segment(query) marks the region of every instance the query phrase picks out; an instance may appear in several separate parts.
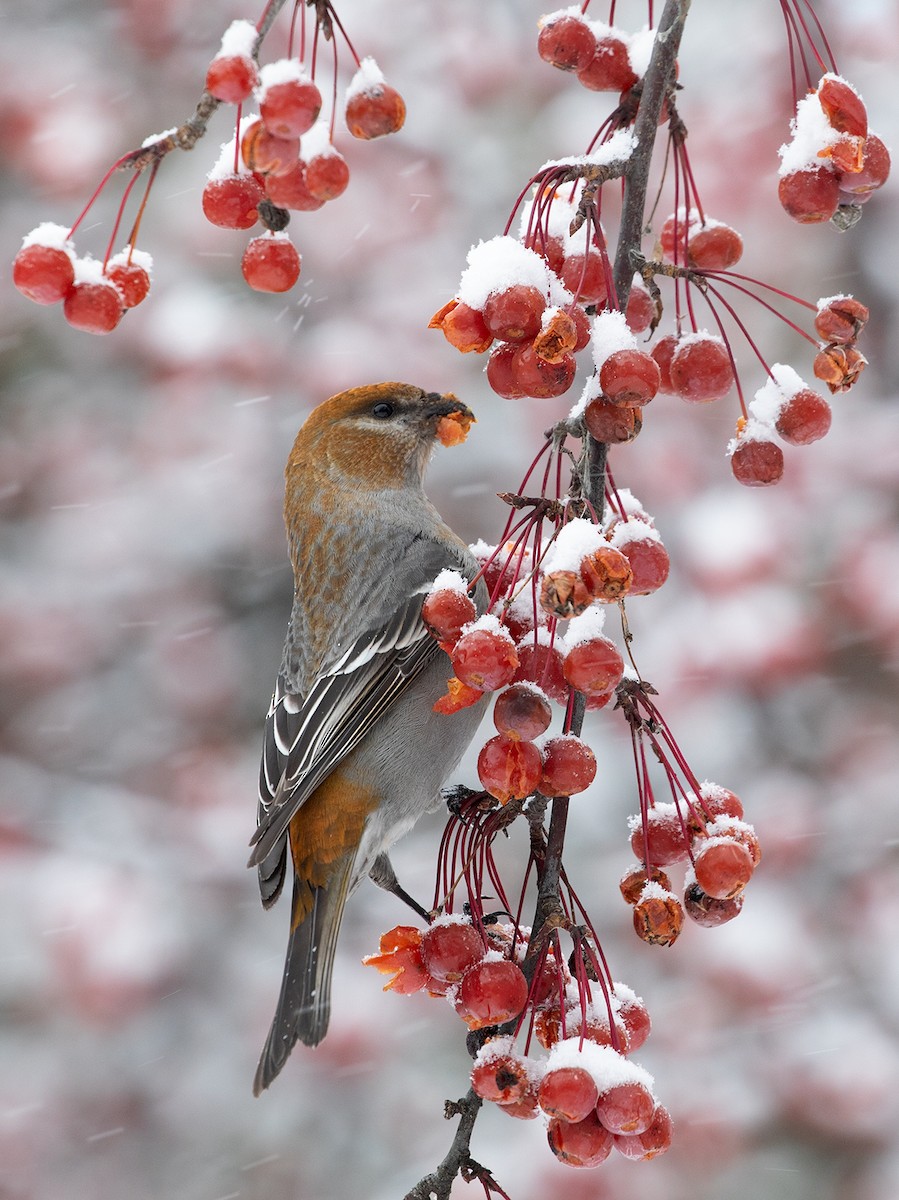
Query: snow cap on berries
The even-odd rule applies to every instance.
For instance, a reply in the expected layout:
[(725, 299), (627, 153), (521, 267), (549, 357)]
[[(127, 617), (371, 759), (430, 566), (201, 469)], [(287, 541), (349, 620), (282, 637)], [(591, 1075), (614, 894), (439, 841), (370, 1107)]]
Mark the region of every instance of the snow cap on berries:
[(259, 34), (255, 25), (248, 20), (240, 19), (233, 21), (228, 27), (222, 37), (220, 48), (216, 57), (239, 57), (251, 59)]
[(67, 227), (51, 222), (43, 222), (33, 229), (22, 238), (22, 249), (34, 245), (38, 245), (43, 247), (62, 250), (74, 258), (75, 252), (74, 244), (69, 237), (69, 231)]
[(258, 112), (242, 115), (236, 137), (225, 143), (221, 144), (219, 155), (206, 177), (208, 181), (214, 181), (232, 177), (236, 174), (241, 175), (253, 174), (245, 163), (241, 154), (237, 153), (237, 146), (249, 127), (259, 119)]
[(456, 591), (468, 594), (468, 583), (460, 572), (445, 567), (428, 587), (428, 595), (440, 591)]
[(738, 447), (752, 441), (771, 442), (771, 426), (754, 416), (750, 416), (745, 422), (736, 437), (729, 440), (726, 449), (726, 456), (729, 458), (733, 456)]
[(591, 337), (591, 346), (595, 365), (598, 371), (611, 354), (621, 350), (632, 350), (638, 348), (636, 337), (627, 324), (625, 314), (618, 310), (607, 310), (598, 314), (593, 321)]
[(832, 127), (815, 93), (810, 93), (798, 101), (795, 117), (791, 121), (791, 141), (782, 145), (778, 152), (782, 161), (777, 175), (782, 178), (802, 169), (815, 169), (825, 165), (830, 171), (834, 169), (831, 157), (821, 157), (820, 151), (833, 147), (844, 135)]
[(641, 1084), (652, 1094), (654, 1082), (653, 1076), (644, 1068), (629, 1060), (609, 1046), (603, 1046), (586, 1040), (582, 1043), (580, 1037), (571, 1037), (555, 1043), (548, 1054), (547, 1070), (576, 1067), (587, 1070), (596, 1084), (600, 1094), (622, 1084), (636, 1083)]
[(511, 236), (498, 236), (486, 242), (482, 241), (470, 249), (467, 258), (468, 266), (461, 276), (458, 292), (458, 300), (477, 310), (482, 310), (489, 296), (494, 293), (516, 285), (533, 286), (546, 295), (549, 289), (549, 271), (543, 259), (536, 253)]
[(570, 620), (562, 642), (565, 653), (581, 643), (590, 641), (602, 635), (605, 618), (605, 611), (598, 607), (592, 606), (585, 611)]
[(807, 388), (805, 383), (794, 369), (788, 365), (776, 363), (771, 368), (771, 375), (762, 387), (758, 389), (749, 405), (749, 411), (752, 417), (770, 429), (773, 428), (784, 405), (795, 394)]
[(462, 635), (477, 631), (486, 631), (501, 637), (507, 641), (510, 645), (514, 645), (514, 641), (506, 628), (494, 614), (486, 613), (476, 620), (463, 626)]
[(151, 254), (139, 249), (126, 246), (122, 250), (110, 257), (107, 266), (111, 267), (120, 264), (125, 264), (129, 262), (145, 271), (148, 277), (152, 280), (153, 262)]
[(661, 536), (656, 528), (638, 517), (634, 516), (618, 522), (611, 532), (609, 539), (612, 545), (618, 549), (632, 542), (639, 541), (650, 541), (661, 542)]
[(347, 101), (359, 94), (368, 94), (376, 91), (385, 81), (384, 75), (373, 57), (367, 55), (361, 62), (357, 70), (346, 89), (345, 97)]
[(545, 574), (557, 571), (570, 571), (577, 572), (583, 559), (597, 550), (604, 540), (599, 527), (589, 520), (582, 518), (574, 518), (563, 526), (542, 564)]

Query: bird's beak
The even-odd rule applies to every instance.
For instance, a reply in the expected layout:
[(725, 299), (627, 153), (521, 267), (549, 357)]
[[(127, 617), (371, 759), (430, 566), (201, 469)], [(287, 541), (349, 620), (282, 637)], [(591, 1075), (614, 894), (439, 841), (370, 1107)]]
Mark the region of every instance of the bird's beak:
[(468, 406), (462, 402), (452, 393), (442, 394), (430, 393), (425, 396), (428, 402), (426, 413), (428, 417), (444, 417), (454, 413), (459, 413), (470, 422), (476, 421), (474, 415)]

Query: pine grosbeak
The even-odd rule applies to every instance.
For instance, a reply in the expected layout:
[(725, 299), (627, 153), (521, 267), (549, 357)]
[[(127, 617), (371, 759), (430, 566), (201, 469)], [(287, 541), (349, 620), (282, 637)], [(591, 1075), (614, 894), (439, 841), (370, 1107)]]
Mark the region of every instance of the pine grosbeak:
[[(253, 1084), (257, 1096), (277, 1076), (297, 1040), (316, 1046), (326, 1034), (330, 1009), (330, 982), (338, 933), (347, 897), (366, 876), (401, 894), (385, 851), (425, 812), (435, 807), (442, 787), (472, 739), (483, 712), (482, 703), (448, 716), (431, 711), (452, 670), (421, 619), (421, 606), (435, 576), (447, 566), (474, 580), (479, 566), (465, 545), (446, 525), (423, 492), (423, 477), (441, 418), (454, 412), (472, 418), (460, 401), (399, 383), (383, 383), (342, 392), (316, 408), (299, 431), (286, 467), (285, 520), (296, 586), (283, 657), (265, 728), (258, 820), (250, 866), (257, 866), (263, 905), (272, 906), (284, 884), (289, 848), (294, 873), (290, 933), (280, 998)], [(474, 596), (479, 612), (486, 606), (486, 588), (478, 581)]]

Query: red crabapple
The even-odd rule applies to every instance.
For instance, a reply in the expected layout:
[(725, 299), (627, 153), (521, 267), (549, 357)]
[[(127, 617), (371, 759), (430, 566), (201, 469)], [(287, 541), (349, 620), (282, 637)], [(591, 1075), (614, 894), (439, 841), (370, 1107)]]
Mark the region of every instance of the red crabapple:
[(519, 663), (513, 640), (497, 623), (489, 627), (474, 627), (460, 637), (452, 651), (451, 659), (456, 676), (466, 684), (484, 691), (493, 691), (511, 682)]
[(638, 77), (631, 66), (627, 45), (623, 40), (611, 33), (596, 40), (595, 50), (591, 60), (577, 72), (578, 81), (589, 90), (623, 92), (632, 87), (637, 81)]
[(460, 985), (456, 1004), (458, 1013), (471, 1029), (479, 1029), (503, 1023), (516, 1017), (521, 1013), (527, 1001), (528, 985), (524, 974), (517, 965), (507, 960), (497, 961), (488, 959), (471, 967), (464, 975)]
[[(489, 385), (496, 394), (506, 399), (519, 399), (526, 395), (524, 388), (518, 383), (513, 370), (515, 356), (517, 348), (514, 343), (502, 343), (493, 348), (488, 358), (486, 370), (486, 374)], [(484, 327), (485, 337), (489, 335)]]
[(301, 76), (281, 80), (277, 82), (268, 82), (275, 72), (281, 72), (282, 63), (271, 63), (262, 69), (260, 87), (257, 92), (260, 118), (267, 131), (274, 136), (287, 139), (300, 137), (311, 129), (317, 118), (322, 106), (322, 98), (317, 86), (310, 78)]
[(579, 71), (588, 65), (593, 59), (596, 48), (596, 39), (592, 31), (582, 18), (573, 14), (562, 14), (542, 25), (538, 37), (537, 47), (540, 58), (557, 68), (568, 71)]
[(689, 838), (676, 806), (672, 804), (658, 804), (647, 807), (645, 819), (640, 816), (630, 818), (631, 833), (630, 844), (635, 857), (643, 864), (648, 845), (649, 862), (655, 867), (673, 864), (685, 860), (689, 854)]
[(619, 1134), (613, 1137), (614, 1147), (626, 1158), (633, 1160), (648, 1160), (666, 1151), (670, 1146), (672, 1138), (672, 1123), (668, 1111), (661, 1105), (657, 1105), (650, 1127), (642, 1133), (630, 1135)]
[(17, 290), (33, 302), (44, 305), (54, 304), (64, 299), (74, 285), (75, 272), (71, 253), (60, 246), (31, 242), (19, 251), (13, 263), (13, 281)]
[(346, 190), (350, 176), (349, 168), (345, 159), (338, 151), (330, 148), (328, 152), (311, 156), (306, 167), (306, 185), (309, 191), (315, 198), (326, 202), (337, 198)]
[(498, 695), (494, 703), (493, 718), (495, 726), (500, 733), (516, 733), (521, 739), (532, 740), (544, 733), (551, 723), (552, 713), (549, 701), (536, 685), (525, 683), (514, 683)]
[(550, 1120), (547, 1132), (550, 1147), (558, 1159), (565, 1164), (577, 1167), (594, 1167), (600, 1165), (610, 1155), (613, 1144), (613, 1135), (602, 1125), (594, 1112), (578, 1122), (572, 1123), (555, 1118)]
[(209, 222), (219, 227), (238, 230), (249, 229), (258, 222), (258, 204), (265, 198), (265, 191), (253, 174), (241, 173), (209, 179), (205, 185), (202, 195), (202, 211)]
[(733, 919), (740, 913), (744, 900), (744, 892), (738, 892), (734, 897), (727, 899), (717, 899), (710, 896), (694, 881), (685, 888), (683, 905), (687, 916), (696, 923), (704, 927), (716, 927)]
[(274, 175), (287, 174), (295, 165), (299, 156), (300, 142), (298, 137), (286, 138), (271, 134), (259, 120), (254, 120), (247, 127), (241, 137), (241, 156), (244, 163), (250, 170), (261, 174)]
[(510, 1050), (499, 1052), (493, 1048), (494, 1043), (488, 1042), (479, 1054), (471, 1071), (471, 1082), (473, 1090), (481, 1098), (504, 1106), (521, 1100), (527, 1091), (530, 1081), (529, 1063), (526, 1059)]
[(690, 232), (687, 247), (688, 262), (693, 268), (709, 271), (724, 271), (735, 265), (742, 256), (744, 243), (739, 233), (728, 225), (721, 223), (715, 224), (693, 226)]
[(502, 804), (515, 800), (525, 799), (539, 787), (543, 771), (542, 753), (532, 741), (520, 738), (517, 734), (500, 734), (486, 741), (479, 754), (477, 768), (479, 779), (484, 789)]
[(650, 1127), (655, 1112), (656, 1104), (651, 1092), (647, 1086), (637, 1081), (619, 1083), (609, 1088), (598, 1097), (596, 1108), (596, 1114), (603, 1125), (613, 1134), (641, 1134)]
[(704, 403), (722, 398), (732, 387), (734, 379), (733, 367), (727, 348), (720, 338), (705, 333), (696, 333), (680, 338), (670, 360), (670, 379), (676, 394), (685, 400), (696, 403)]
[(218, 55), (211, 61), (206, 73), (205, 86), (206, 90), (217, 99), (226, 103), (239, 104), (248, 98), (259, 80), (256, 66), (252, 58), (242, 55)]
[(565, 257), (561, 272), (561, 279), (564, 286), (581, 304), (603, 304), (607, 297), (607, 287), (606, 272), (602, 256), (598, 251), (591, 249), (588, 254), (578, 253)]
[(252, 239), (248, 244), (242, 259), (241, 267), (245, 280), (253, 290), (272, 293), (282, 293), (294, 286), (301, 272), (301, 256), (285, 233), (274, 234), (268, 233)]
[(582, 1120), (595, 1109), (598, 1097), (597, 1086), (590, 1072), (581, 1067), (550, 1067), (541, 1081), (538, 1090), (538, 1104), (545, 1113), (566, 1122), (577, 1122)]
[(539, 789), (546, 796), (571, 796), (586, 790), (594, 780), (596, 773), (596, 759), (590, 747), (579, 738), (571, 734), (549, 738), (543, 745), (543, 775)]
[(542, 315), (546, 306), (546, 298), (536, 287), (517, 284), (489, 294), (483, 309), (483, 321), (492, 336), (504, 341), (519, 342), (533, 340), (540, 331)]
[(651, 531), (647, 531), (646, 536), (617, 540), (618, 547), (627, 559), (632, 571), (632, 578), (629, 595), (647, 595), (659, 589), (667, 579), (670, 569), (670, 559), (666, 548), (658, 537), (653, 537)]
[(783, 452), (777, 444), (770, 440), (760, 437), (738, 437), (734, 443), (730, 459), (732, 472), (737, 481), (747, 486), (757, 487), (774, 485), (782, 478), (784, 469), (784, 459)]
[(728, 900), (743, 891), (755, 868), (748, 849), (738, 841), (716, 837), (699, 849), (695, 856), (694, 867), (697, 885), (708, 895), (715, 899)]
[(671, 360), (678, 346), (678, 337), (674, 334), (666, 334), (655, 343), (650, 352), (660, 370), (660, 380), (659, 391), (666, 394), (675, 394), (675, 389), (671, 380), (670, 369)]
[(385, 82), (373, 59), (365, 58), (347, 90), (345, 117), (347, 126), (352, 136), (364, 140), (370, 140), (398, 131), (405, 124), (406, 106), (400, 93)]
[(781, 177), (778, 186), (778, 197), (783, 208), (792, 218), (802, 223), (819, 223), (827, 221), (834, 215), (839, 204), (840, 180), (838, 174), (825, 166), (804, 168)]
[(136, 261), (129, 261), (127, 251), (108, 261), (106, 274), (119, 291), (126, 309), (137, 307), (146, 297), (150, 288), (150, 276), (145, 267)]
[(539, 357), (530, 342), (523, 342), (518, 344), (510, 361), (512, 378), (527, 396), (544, 399), (559, 396), (571, 388), (576, 372), (576, 363), (573, 354), (565, 354), (557, 361), (549, 362)]
[(867, 112), (864, 104), (857, 92), (841, 78), (828, 74), (821, 81), (817, 90), (818, 99), (831, 127), (837, 131), (865, 139), (868, 131)]
[(315, 196), (309, 189), (307, 182), (307, 166), (302, 160), (298, 159), (285, 172), (278, 174), (266, 174), (265, 179), (265, 196), (277, 207), (295, 211), (316, 211), (324, 205), (325, 201)]
[(477, 619), (477, 611), (474, 603), (466, 592), (452, 588), (445, 588), (429, 593), (422, 607), (422, 618), (429, 631), (438, 641), (454, 643), (458, 640), (463, 626)]
[(459, 920), (433, 922), (422, 934), (421, 949), (423, 959), (430, 976), (439, 982), (458, 982), (465, 972), (484, 957), (485, 949), (484, 941), (477, 929), (470, 923)]
[(603, 392), (612, 402), (624, 407), (635, 407), (642, 406), (651, 401), (658, 391), (661, 377), (658, 365), (647, 352), (636, 349), (623, 349), (612, 352), (603, 362), (599, 372), (599, 381)]
[(65, 319), (73, 327), (82, 331), (98, 335), (108, 333), (117, 327), (124, 312), (123, 300), (117, 288), (110, 282), (99, 282), (86, 281), (76, 283), (64, 298), (63, 307)]
[(539, 643), (530, 640), (518, 646), (519, 666), (513, 682), (531, 682), (537, 684), (553, 701), (564, 706), (568, 701), (569, 689), (563, 670), (563, 658), (556, 647)]
[(824, 397), (808, 388), (803, 388), (789, 397), (779, 411), (775, 423), (775, 427), (779, 435), (787, 442), (794, 445), (804, 445), (809, 444), (825, 436), (831, 425), (832, 414), (830, 406)]
[(629, 328), (635, 333), (645, 332), (660, 315), (660, 311), (649, 290), (639, 276), (635, 276), (629, 293), (625, 313), (626, 321)]
[(860, 202), (874, 191), (883, 186), (889, 176), (891, 164), (889, 151), (877, 135), (869, 133), (865, 141), (861, 168), (859, 172), (843, 176), (840, 182), (840, 188)]
[(624, 664), (618, 649), (610, 639), (600, 635), (577, 643), (570, 648), (563, 662), (563, 674), (572, 687), (588, 696), (604, 694), (617, 686), (623, 675)]
[(631, 441), (639, 434), (643, 424), (642, 411), (638, 408), (622, 408), (603, 398), (599, 397), (589, 402), (584, 413), (584, 421), (589, 432), (596, 441), (609, 444), (623, 444)]

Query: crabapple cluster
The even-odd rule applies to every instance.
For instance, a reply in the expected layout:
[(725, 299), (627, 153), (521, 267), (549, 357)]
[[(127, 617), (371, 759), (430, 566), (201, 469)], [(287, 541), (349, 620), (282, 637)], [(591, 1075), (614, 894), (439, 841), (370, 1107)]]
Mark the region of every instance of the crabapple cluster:
[(853, 86), (837, 74), (826, 73), (816, 87), (799, 101), (791, 125), (791, 140), (781, 147), (778, 195), (782, 206), (791, 217), (802, 223), (817, 223), (833, 219), (840, 205), (862, 205), (886, 182), (890, 169), (890, 155), (882, 140), (869, 129), (865, 105)]
[[(552, 700), (567, 711), (572, 689), (584, 695), (589, 709), (608, 705), (624, 674), (624, 661), (614, 642), (603, 634), (603, 607), (630, 594), (645, 594), (659, 588), (668, 574), (668, 555), (643, 507), (633, 501), (633, 516), (623, 509), (601, 528), (586, 518), (572, 518), (557, 530), (551, 546), (537, 563), (526, 543), (510, 543), (502, 550), (480, 544), (473, 547), (491, 596), (490, 612), (478, 617), (465, 580), (458, 572), (444, 571), (437, 577), (422, 607), (423, 621), (449, 657), (454, 671), (446, 693), (433, 707), (446, 714), (478, 702), (486, 692), (498, 692), (492, 716), (497, 733), (484, 744), (478, 756), (478, 773), (483, 789), (503, 805), (538, 792), (548, 796), (570, 796), (586, 790), (596, 775), (595, 755), (582, 739), (567, 731), (539, 742), (552, 722)], [(558, 630), (559, 621), (568, 622), (564, 635)]]
[[(576, 982), (567, 964), (552, 946), (539, 958), (530, 983), (522, 968), (529, 954), (529, 928), (449, 914), (434, 918), (425, 930), (400, 925), (381, 936), (378, 954), (367, 956), (363, 962), (392, 977), (384, 987), (403, 995), (419, 993), (445, 997), (480, 1042), (471, 1071), (472, 1088), (481, 1099), (495, 1103), (506, 1115), (523, 1120), (543, 1117), (551, 1150), (564, 1164), (581, 1167), (597, 1167), (614, 1149), (631, 1159), (648, 1159), (668, 1149), (673, 1128), (668, 1113), (654, 1098), (652, 1076), (628, 1057), (645, 1043), (652, 1024), (643, 1002), (623, 983), (605, 990), (602, 1005), (591, 998), (589, 981)], [(547, 1054), (515, 1050), (516, 1036), (528, 1028), (527, 1046), (538, 1044)]]
[[(234, 22), (207, 76), (207, 87), (218, 99), (231, 100), (240, 89), (236, 80), (255, 79), (254, 85), (231, 102), (242, 103), (251, 93), (258, 106), (258, 114), (239, 119), (236, 139), (224, 146), (218, 162), (208, 176), (202, 199), (203, 212), (211, 224), (246, 231), (261, 221), (267, 232), (250, 240), (242, 259), (242, 274), (253, 290), (280, 293), (294, 286), (301, 272), (301, 257), (285, 231), (291, 212), (314, 211), (343, 194), (351, 178), (346, 160), (333, 144), (333, 117), (321, 120), (322, 94), (297, 58), (284, 58), (265, 65), (256, 73), (245, 70), (247, 63), (254, 66), (251, 54), (256, 29), (247, 22)], [(406, 109), (399, 94), (387, 84), (373, 59), (363, 59), (346, 92), (345, 111), (347, 126), (352, 136), (368, 140), (400, 129)], [(247, 44), (242, 55), (231, 53), (234, 27), (244, 27)]]
[(13, 281), (19, 292), (36, 303), (46, 305), (61, 303), (66, 321), (74, 328), (94, 334), (110, 333), (119, 324), (125, 311), (140, 304), (149, 292), (152, 270), (151, 256), (130, 245), (102, 263), (90, 256), (78, 257), (69, 229), (47, 221), (27, 234), (13, 264)]
[(562, 70), (573, 72), (584, 87), (592, 91), (625, 93), (634, 86), (645, 71), (652, 33), (632, 35), (602, 22), (588, 19), (579, 5), (547, 14), (540, 18), (537, 45), (538, 55), (546, 62)]
[(401, 925), (381, 936), (378, 955), (366, 956), (364, 963), (394, 977), (384, 987), (405, 995), (425, 990), (430, 996), (444, 996), (471, 1030), (480, 1030), (520, 1018), (528, 1001), (529, 989), (527, 980), (519, 964), (521, 944), (513, 939), (511, 927), (486, 923), (477, 926), (467, 917), (448, 914), (434, 919), (425, 931)]
[[(305, 27), (299, 56), (292, 55), (292, 34), (287, 56), (259, 67), (260, 28), (246, 20), (233, 21), (206, 72), (203, 108), (206, 101), (225, 103), (238, 106), (235, 137), (225, 147), (207, 179), (202, 196), (202, 212), (211, 223), (227, 229), (248, 230), (260, 223), (266, 231), (250, 240), (240, 262), (244, 279), (254, 291), (284, 293), (294, 286), (301, 272), (301, 256), (285, 231), (293, 211), (313, 211), (342, 194), (349, 182), (349, 165), (333, 143), (336, 112), (322, 118), (322, 94), (304, 65)], [(27, 235), (13, 265), (14, 284), (22, 294), (40, 304), (62, 303), (66, 320), (77, 329), (93, 333), (108, 333), (118, 325), (124, 312), (142, 302), (150, 287), (151, 259), (135, 247), (138, 229), (162, 157), (177, 146), (194, 145), (197, 118), (180, 129), (147, 139), (141, 148), (121, 158), (112, 166), (71, 230), (46, 222)], [(401, 129), (405, 118), (404, 99), (387, 83), (373, 58), (359, 59), (328, 2), (316, 6), (317, 33), (324, 22), (331, 37), (335, 26), (345, 39), (358, 67), (345, 92), (344, 113), (347, 130), (355, 139), (370, 140)], [(77, 256), (71, 237), (117, 169), (128, 167), (135, 171), (123, 195), (113, 233), (103, 261)], [(112, 246), (131, 191), (141, 172), (150, 169), (145, 194), (125, 250), (113, 257)], [(259, 113), (241, 118), (242, 106), (252, 98)], [(333, 92), (336, 98), (337, 60), (335, 48)]]
[[(682, 930), (685, 914), (702, 926), (714, 926), (732, 920), (743, 906), (743, 892), (762, 856), (754, 828), (743, 820), (743, 804), (730, 790), (706, 781), (698, 790), (666, 804), (651, 800), (642, 811), (629, 819), (631, 849), (639, 862), (624, 874), (619, 885), (624, 899), (633, 906), (634, 931), (648, 945), (672, 945)], [(689, 861), (681, 901), (675, 893), (665, 868)]]

